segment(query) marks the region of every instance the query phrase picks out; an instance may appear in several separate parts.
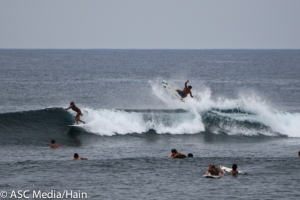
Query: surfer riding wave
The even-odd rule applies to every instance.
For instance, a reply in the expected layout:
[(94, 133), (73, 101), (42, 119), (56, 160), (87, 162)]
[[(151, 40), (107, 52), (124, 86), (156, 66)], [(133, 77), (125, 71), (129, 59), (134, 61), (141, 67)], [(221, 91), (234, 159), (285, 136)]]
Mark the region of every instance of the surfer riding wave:
[(71, 102), (70, 105), (71, 106), (67, 108), (64, 110), (68, 110), (71, 109), (77, 113), (75, 117), (76, 124), (80, 124), (78, 123), (81, 122), (84, 124), (86, 123), (80, 119), (80, 116), (82, 116), (82, 113), (80, 109), (76, 106), (74, 102)]

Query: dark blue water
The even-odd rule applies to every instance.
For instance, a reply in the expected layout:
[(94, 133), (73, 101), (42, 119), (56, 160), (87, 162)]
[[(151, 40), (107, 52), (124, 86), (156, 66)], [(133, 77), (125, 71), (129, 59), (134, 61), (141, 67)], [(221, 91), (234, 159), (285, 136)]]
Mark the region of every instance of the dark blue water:
[[(296, 155), (300, 149), (300, 102), (300, 50), (294, 50), (0, 50), (0, 147), (2, 154), (0, 158), (1, 172), (0, 189), (10, 195), (17, 190), (29, 190), (29, 197), (35, 191), (49, 192), (53, 189), (57, 192), (69, 191), (87, 193), (89, 199), (299, 199), (299, 159)], [(246, 171), (249, 175), (234, 177), (226, 174), (219, 180), (206, 179), (202, 176), (210, 163), (229, 166), (237, 162), (239, 170)], [(170, 97), (161, 84), (162, 79), (167, 80), (174, 88), (183, 89), (185, 80), (190, 80), (194, 99), (187, 97), (184, 103)], [(88, 123), (77, 127), (73, 127), (75, 112), (64, 110), (73, 100), (83, 113), (82, 119)], [(194, 153), (194, 158), (177, 160), (168, 158), (171, 148), (175, 148), (182, 153)], [(64, 148), (56, 149), (49, 149), (50, 139), (54, 139)], [(74, 153), (87, 157), (88, 161), (71, 161)]]

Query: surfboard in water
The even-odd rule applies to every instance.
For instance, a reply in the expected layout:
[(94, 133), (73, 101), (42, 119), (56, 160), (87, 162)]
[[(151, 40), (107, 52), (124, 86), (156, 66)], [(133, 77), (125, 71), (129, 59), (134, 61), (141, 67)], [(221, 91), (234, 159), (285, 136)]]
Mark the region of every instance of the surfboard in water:
[(222, 177), (216, 175), (212, 175), (208, 174), (209, 175), (202, 175), (206, 178), (210, 178), (217, 179)]
[[(230, 173), (232, 169), (233, 168), (230, 168), (220, 165), (220, 168), (225, 172), (226, 172)], [(240, 174), (246, 175), (248, 174), (238, 170), (239, 175)]]
[(163, 86), (172, 97), (181, 101), (184, 102), (183, 98), (178, 94), (178, 93), (167, 81), (163, 80), (162, 81)]
[(186, 158), (186, 155), (182, 154), (178, 154), (173, 157), (174, 158), (182, 158), (180, 159), (185, 158)]
[(67, 126), (76, 127), (81, 127), (85, 125), (86, 124), (72, 124), (74, 125), (69, 125)]

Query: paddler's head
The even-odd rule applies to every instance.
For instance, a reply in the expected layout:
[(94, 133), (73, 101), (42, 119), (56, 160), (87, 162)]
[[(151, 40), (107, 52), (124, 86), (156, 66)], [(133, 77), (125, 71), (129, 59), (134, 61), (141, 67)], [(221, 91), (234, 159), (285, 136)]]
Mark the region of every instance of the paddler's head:
[(232, 167), (233, 170), (236, 170), (237, 168), (237, 164), (233, 164)]

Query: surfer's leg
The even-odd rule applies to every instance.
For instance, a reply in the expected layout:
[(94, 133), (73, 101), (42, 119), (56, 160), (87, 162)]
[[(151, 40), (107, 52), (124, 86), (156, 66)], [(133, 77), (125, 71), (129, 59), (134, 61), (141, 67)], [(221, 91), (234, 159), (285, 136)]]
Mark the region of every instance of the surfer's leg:
[(75, 117), (76, 124), (80, 124), (77, 122), (81, 119), (79, 119), (80, 117), (80, 113), (77, 113), (77, 115)]
[(78, 126), (78, 123), (79, 125), (78, 120), (75, 116), (75, 121)]
[(186, 97), (186, 94), (185, 96), (181, 90), (176, 90), (181, 97), (184, 98)]
[(81, 113), (77, 113), (76, 117), (75, 118), (76, 123), (79, 124), (78, 122), (81, 122), (85, 124), (85, 122), (81, 120), (80, 121), (80, 116), (82, 116), (82, 114)]

